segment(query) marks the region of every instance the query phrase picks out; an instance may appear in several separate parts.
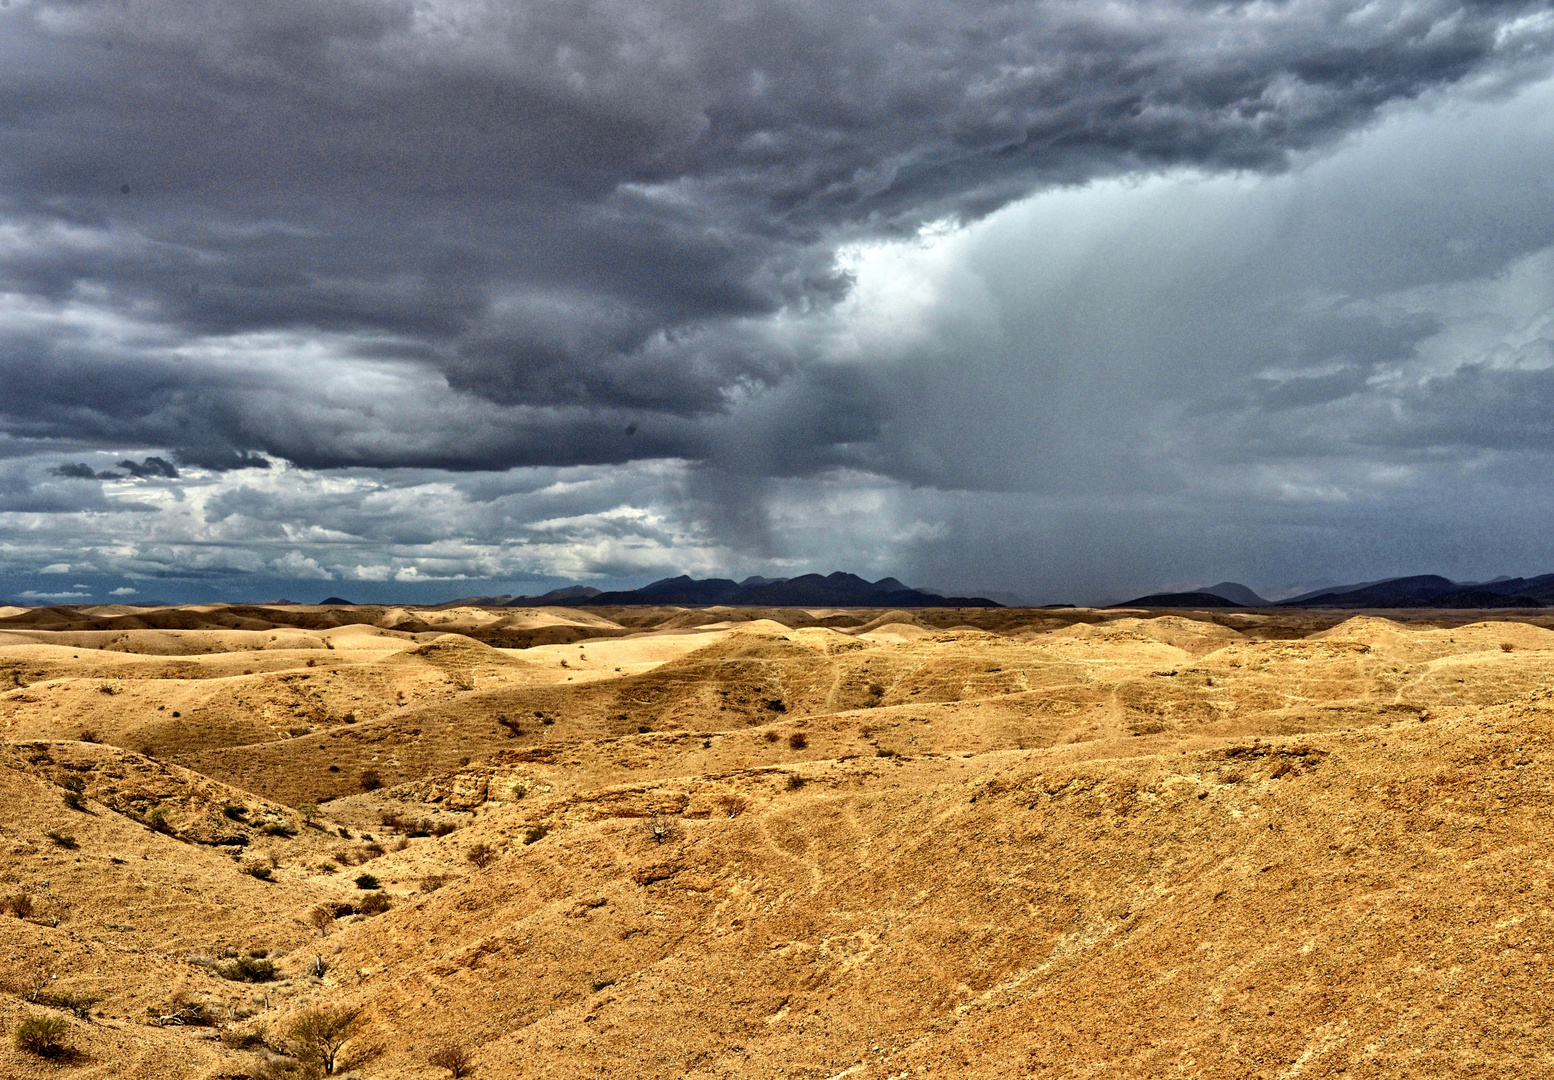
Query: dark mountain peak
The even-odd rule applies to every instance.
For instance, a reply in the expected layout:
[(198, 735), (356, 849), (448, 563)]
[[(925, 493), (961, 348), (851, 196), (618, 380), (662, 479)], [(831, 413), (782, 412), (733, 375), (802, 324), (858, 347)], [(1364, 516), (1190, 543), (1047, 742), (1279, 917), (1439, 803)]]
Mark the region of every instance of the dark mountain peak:
[(1241, 606), (1234, 601), (1207, 591), (1197, 591), (1181, 593), (1162, 593), (1146, 595), (1120, 604), (1110, 605), (1117, 608), (1180, 608), (1195, 609), (1233, 607)]
[(1239, 583), (1226, 581), (1195, 591), (1221, 597), (1241, 606), (1252, 607), (1268, 607), (1270, 603), (1246, 586)]
[(332, 596), (324, 599), (319, 602), (320, 606), (355, 606), (352, 601), (336, 596)]

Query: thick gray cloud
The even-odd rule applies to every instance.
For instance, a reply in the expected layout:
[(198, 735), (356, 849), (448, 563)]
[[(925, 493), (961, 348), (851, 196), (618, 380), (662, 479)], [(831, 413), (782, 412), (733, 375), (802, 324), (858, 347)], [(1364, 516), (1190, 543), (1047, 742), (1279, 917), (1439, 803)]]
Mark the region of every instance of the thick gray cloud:
[[(836, 379), (817, 357), (752, 323), (835, 304), (849, 289), (832, 256), (843, 239), (904, 234), (934, 218), (974, 219), (1042, 185), (1169, 167), (1272, 170), (1373, 118), (1380, 107), (1455, 85), (1515, 82), (1544, 60), (1550, 33), (1542, 3), (1200, 4), (706, 4), (254, 3), (220, 8), (161, 0), (105, 4), (17, 0), (0, 18), (0, 206), (13, 236), (0, 261), (2, 287), (35, 303), (32, 320), (9, 320), (0, 374), (14, 388), (0, 412), (15, 433), (180, 447), (196, 463), (257, 451), (313, 465), (495, 467), (711, 456), (728, 443), (712, 424), (750, 396), (796, 383), (796, 396), (824, 400)], [(359, 363), (404, 364), (439, 378), (462, 412), (506, 408), (504, 437), (443, 439), (290, 415), (265, 397), (297, 388), (247, 355), (256, 334), (309, 338), (282, 366), (316, 379)], [(861, 423), (849, 407), (806, 409), (806, 428), (765, 451), (742, 440), (737, 456), (769, 454), (787, 471), (847, 460)], [(110, 327), (76, 319), (65, 335), (49, 308), (88, 308)]]

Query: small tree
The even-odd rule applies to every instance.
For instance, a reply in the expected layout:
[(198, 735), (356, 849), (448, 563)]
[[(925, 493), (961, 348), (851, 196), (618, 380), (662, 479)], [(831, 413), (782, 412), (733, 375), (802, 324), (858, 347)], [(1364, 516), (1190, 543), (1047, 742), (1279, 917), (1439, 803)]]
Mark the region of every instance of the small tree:
[(326, 936), (329, 929), (333, 924), (335, 920), (334, 912), (329, 908), (322, 906), (316, 906), (309, 911), (307, 918), (310, 924), (319, 931), (321, 936)]
[(428, 1063), (434, 1067), (448, 1070), (452, 1080), (460, 1080), (473, 1074), (474, 1067), (471, 1055), (465, 1047), (451, 1045), (440, 1048), (429, 1056)]
[(306, 826), (312, 826), (318, 813), (318, 808), (316, 804), (309, 802), (305, 802), (297, 805), (296, 809)]
[(317, 1065), (325, 1075), (334, 1075), (339, 1065), (343, 1064), (341, 1053), (345, 1045), (356, 1033), (358, 1010), (348, 1007), (325, 1007), (304, 1014), (292, 1022), (286, 1031), (294, 1045), (293, 1054), (301, 1060)]
[(495, 850), (486, 843), (477, 843), (466, 852), (466, 860), (479, 869), (484, 869), (496, 860), (497, 854)]

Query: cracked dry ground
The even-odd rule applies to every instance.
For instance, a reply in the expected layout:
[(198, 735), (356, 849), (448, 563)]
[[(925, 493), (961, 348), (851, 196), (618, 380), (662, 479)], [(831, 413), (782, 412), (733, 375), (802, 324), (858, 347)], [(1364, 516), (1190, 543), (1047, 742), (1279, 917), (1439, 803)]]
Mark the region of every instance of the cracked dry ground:
[(1069, 1077), (1546, 1076), (1554, 1072), (1546, 971), (1554, 950), (1548, 810), (1554, 771), (1554, 633), (1533, 619), (1466, 621), (1458, 615), (1166, 614), (1130, 611), (771, 611), (207, 607), (9, 611), (0, 631), (0, 1027), (45, 1014), (68, 1024), (69, 1057), (46, 1060), (0, 1043), (3, 1077), (237, 1078), (287, 1074), (284, 1034), (295, 1018), (327, 1004), (360, 1010), (339, 1073), (409, 1080), (450, 1075), (428, 1061), (440, 1047), (466, 1048), (479, 1077)]

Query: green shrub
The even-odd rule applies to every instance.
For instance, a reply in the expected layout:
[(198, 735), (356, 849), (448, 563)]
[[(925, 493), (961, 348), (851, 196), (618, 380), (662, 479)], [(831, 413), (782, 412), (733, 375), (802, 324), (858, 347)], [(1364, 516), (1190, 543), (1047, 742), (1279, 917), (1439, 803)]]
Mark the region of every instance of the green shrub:
[(365, 873), (354, 879), (356, 886), (362, 890), (375, 890), (381, 888), (380, 883), (378, 878), (371, 874)]
[(270, 866), (259, 864), (252, 864), (240, 868), (242, 872), (256, 879), (263, 881), (272, 881), (273, 871)]
[(65, 1056), (68, 1050), (69, 1023), (62, 1018), (43, 1015), (31, 1015), (22, 1020), (17, 1026), (13, 1034), (13, 1043), (18, 1051), (45, 1058), (57, 1058)]
[(537, 842), (545, 837), (548, 833), (548, 827), (542, 824), (538, 824), (530, 826), (526, 829), (523, 835), (523, 844), (530, 845)]
[(466, 860), (479, 869), (484, 869), (497, 859), (497, 852), (486, 843), (476, 843), (466, 853)]
[(78, 842), (74, 836), (56, 829), (51, 829), (44, 834), (57, 846), (69, 850), (78, 848)]

